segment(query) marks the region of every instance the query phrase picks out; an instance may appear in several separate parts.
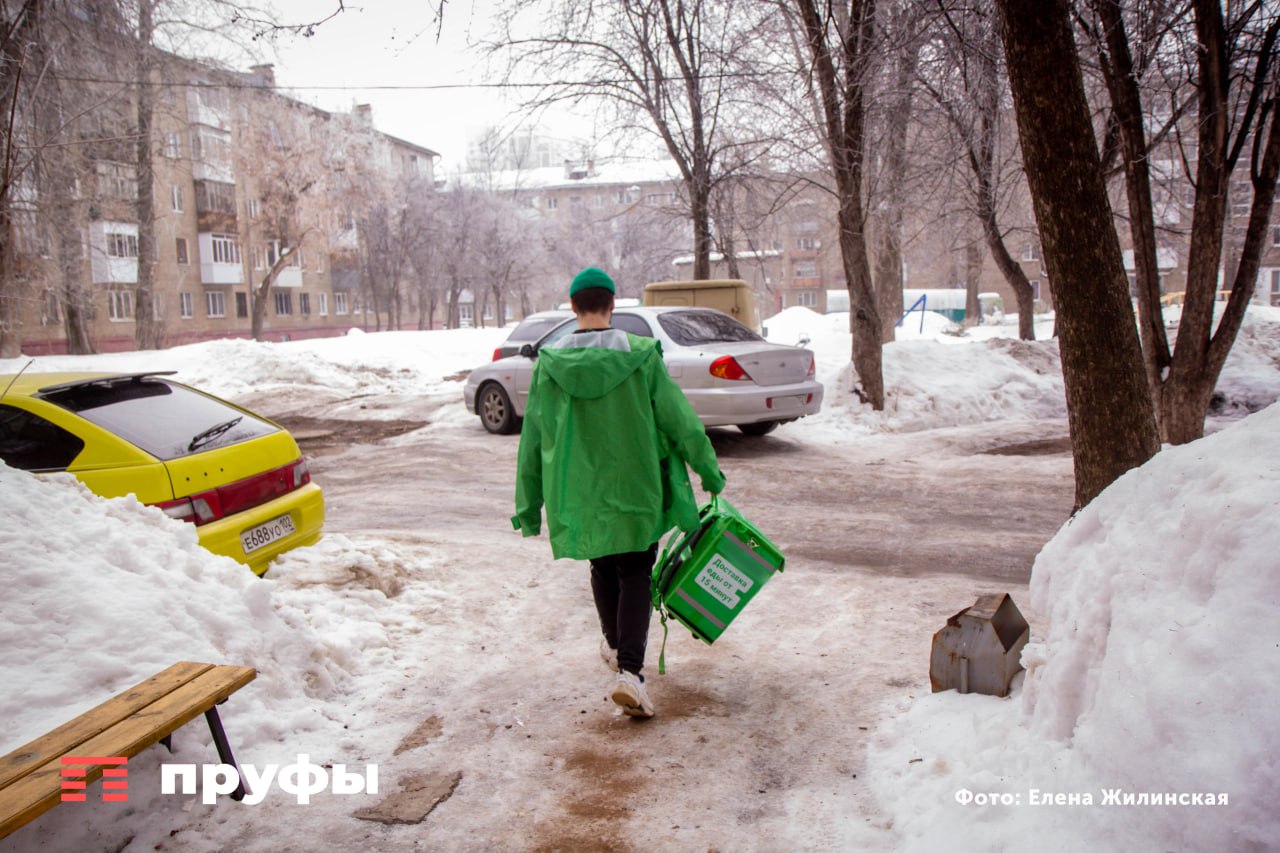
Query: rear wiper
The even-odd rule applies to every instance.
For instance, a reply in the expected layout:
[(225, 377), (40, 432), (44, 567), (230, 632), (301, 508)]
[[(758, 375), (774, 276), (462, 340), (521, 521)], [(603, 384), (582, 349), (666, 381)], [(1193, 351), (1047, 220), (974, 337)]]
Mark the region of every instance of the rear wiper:
[(225, 433), (239, 423), (244, 418), (241, 416), (216, 425), (200, 433), (193, 437), (187, 447), (188, 452), (196, 450), (200, 446)]

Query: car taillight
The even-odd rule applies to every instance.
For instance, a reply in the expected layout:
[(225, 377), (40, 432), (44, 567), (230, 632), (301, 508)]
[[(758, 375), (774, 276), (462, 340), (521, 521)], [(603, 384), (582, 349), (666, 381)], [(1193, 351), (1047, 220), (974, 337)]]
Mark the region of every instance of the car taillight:
[(163, 502), (154, 505), (160, 508), (170, 517), (200, 525), (213, 521), (221, 517), (223, 513), (218, 491), (214, 490), (171, 501)]
[(502, 359), (501, 351), (501, 347), (494, 349), (491, 361), (496, 361)]
[(709, 369), (711, 374), (716, 377), (728, 380), (746, 380), (750, 382), (751, 378), (747, 373), (732, 356), (724, 356), (712, 362)]
[(815, 377), (816, 373), (816, 362), (815, 358), (811, 355), (811, 361), (806, 374), (809, 378)]
[(202, 525), (266, 503), (310, 483), (309, 465), (305, 458), (299, 458), (292, 463), (207, 491), (174, 500), (153, 504), (172, 518)]

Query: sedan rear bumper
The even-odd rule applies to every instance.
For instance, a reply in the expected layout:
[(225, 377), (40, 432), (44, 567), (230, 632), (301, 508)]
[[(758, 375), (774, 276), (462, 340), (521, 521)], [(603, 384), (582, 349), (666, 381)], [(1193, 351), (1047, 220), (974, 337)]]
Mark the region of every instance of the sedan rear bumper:
[(688, 389), (684, 391), (700, 421), (706, 426), (725, 426), (773, 421), (787, 421), (818, 413), (822, 404), (824, 389), (821, 383), (814, 381), (800, 383), (765, 387), (752, 384), (740, 388), (728, 387)]

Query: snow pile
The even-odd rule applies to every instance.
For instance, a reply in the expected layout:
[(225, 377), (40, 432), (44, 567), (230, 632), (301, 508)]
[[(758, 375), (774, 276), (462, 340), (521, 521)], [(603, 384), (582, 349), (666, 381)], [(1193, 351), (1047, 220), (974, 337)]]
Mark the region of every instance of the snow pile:
[(274, 564), (269, 579), (259, 579), (243, 565), (199, 547), (193, 527), (128, 498), (106, 500), (92, 494), (69, 475), (34, 476), (0, 464), (0, 550), (5, 554), (7, 594), (0, 601), (0, 667), (8, 687), (0, 693), (0, 719), (5, 720), (5, 742), (12, 748), (48, 730), (50, 709), (68, 718), (179, 660), (251, 665), (261, 677), (235, 704), (233, 713), (256, 719), (249, 736), (238, 739), (242, 748), (324, 725), (323, 704), (343, 697), (353, 677), (389, 649), (387, 599), (399, 592), (397, 575), (406, 571), (385, 546), (363, 553), (340, 535), (284, 556)]
[(1016, 326), (980, 327), (957, 336), (958, 326), (935, 312), (926, 312), (926, 332), (919, 334), (919, 319), (898, 331), (898, 340), (883, 347), (883, 366), (886, 395), (886, 411), (874, 413), (852, 392), (854, 372), (850, 363), (851, 343), (847, 312), (820, 315), (807, 308), (793, 306), (766, 321), (769, 341), (794, 345), (808, 337), (807, 347), (814, 351), (818, 379), (825, 387), (823, 411), (805, 420), (853, 435), (874, 431), (912, 432), (941, 427), (1006, 420), (1066, 418), (1065, 396), (1056, 340), (1022, 342), (1001, 333), (1016, 335)]
[(0, 373), (15, 372), (31, 361), (30, 372), (79, 371), (126, 372), (177, 370), (176, 379), (216, 395), (239, 401), (257, 394), (285, 393), (300, 386), (324, 389), (336, 397), (386, 395), (418, 396), (439, 385), (461, 396), (461, 383), (449, 378), (489, 360), (509, 331), (504, 329), (467, 329), (427, 332), (388, 332), (277, 343), (237, 339), (223, 339), (153, 351), (139, 351), (81, 356), (44, 356), (36, 358), (0, 359)]
[[(1165, 449), (1146, 465), (1121, 478), (1063, 528), (1040, 553), (1033, 570), (1031, 606), (1047, 616), (1047, 632), (1025, 648), (1021, 693), (1008, 700), (945, 693), (921, 698), (882, 733), (871, 757), (879, 797), (910, 850), (943, 849), (957, 837), (981, 836), (985, 847), (1053, 849), (1264, 849), (1280, 838), (1280, 763), (1280, 619), (1280, 575), (1272, 570), (1280, 547), (1280, 406), (1274, 406), (1197, 443)], [(1125, 795), (1176, 795), (1175, 804), (1124, 804)], [(960, 803), (967, 792), (1002, 796), (995, 804)], [(1227, 794), (1227, 805), (1201, 805), (1185, 796)], [(1056, 794), (1078, 797), (1082, 804), (1035, 805)], [(1118, 790), (1121, 804), (1102, 804)]]

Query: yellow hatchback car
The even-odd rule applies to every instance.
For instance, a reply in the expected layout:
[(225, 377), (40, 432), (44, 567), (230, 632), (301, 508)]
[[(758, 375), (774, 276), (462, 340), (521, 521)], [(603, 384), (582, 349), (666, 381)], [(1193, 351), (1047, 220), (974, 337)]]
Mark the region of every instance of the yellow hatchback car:
[(173, 371), (132, 374), (42, 374), (0, 375), (0, 459), (12, 467), (38, 473), (65, 471), (79, 478), (92, 492), (108, 498), (134, 494), (140, 502), (161, 508), (172, 517), (196, 524), (199, 542), (210, 551), (241, 561), (260, 576), (279, 553), (320, 540), (325, 511), (322, 490), (311, 481), (308, 465), (289, 431), (240, 407), (166, 378)]

